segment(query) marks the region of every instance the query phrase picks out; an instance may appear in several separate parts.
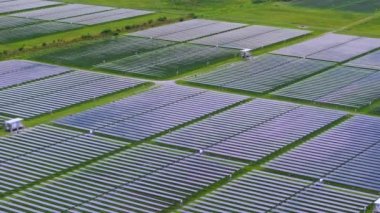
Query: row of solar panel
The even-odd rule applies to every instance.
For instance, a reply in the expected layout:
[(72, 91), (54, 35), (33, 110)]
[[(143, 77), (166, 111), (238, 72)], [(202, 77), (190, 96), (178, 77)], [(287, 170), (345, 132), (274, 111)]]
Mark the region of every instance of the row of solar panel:
[[(86, 25), (92, 25), (134, 17), (153, 13), (149, 11), (126, 9), (121, 9), (109, 7), (91, 5), (77, 4), (66, 4), (63, 5), (18, 13), (0, 17), (0, 43), (7, 43), (45, 35), (80, 28)], [(14, 1), (0, 3), (0, 11), (11, 11), (12, 7), (18, 10), (31, 9), (35, 7), (55, 5), (61, 3), (50, 1), (35, 0), (31, 1), (19, 0)]]
[(380, 119), (374, 117), (362, 116), (354, 116), (354, 117), (334, 128), (268, 163), (265, 167), (294, 174), (316, 178), (321, 178), (338, 183), (359, 187), (376, 191), (380, 191), (379, 183), (380, 181), (380, 174), (375, 166), (380, 162)]
[(63, 3), (54, 1), (38, 0), (13, 0), (11, 1), (0, 1), (0, 13), (7, 13), (24, 10), (37, 8), (56, 5), (62, 4)]
[[(379, 70), (370, 69), (345, 66), (341, 66), (327, 70), (327, 69), (337, 65), (331, 62), (275, 55), (265, 55), (249, 61), (241, 62), (221, 67), (212, 72), (197, 76), (193, 76), (186, 79), (186, 81), (196, 84), (207, 85), (213, 86), (217, 88), (237, 90), (258, 93), (266, 93), (270, 92), (274, 95), (318, 102), (345, 106), (355, 108), (360, 108), (369, 105), (380, 98), (380, 74)], [(372, 54), (356, 60), (359, 61), (346, 64), (351, 66), (361, 61), (374, 60)], [(376, 51), (373, 55), (379, 55)]]
[(36, 19), (50, 21), (55, 21), (78, 24), (89, 25), (104, 23), (109, 21), (113, 21), (153, 13), (148, 11), (125, 9), (121, 9), (110, 7), (92, 5), (76, 4), (67, 4), (64, 5), (36, 10), (12, 14), (12, 16), (30, 19)]
[(282, 175), (278, 175), (261, 171), (253, 171), (240, 178), (232, 181), (198, 200), (182, 208), (179, 212), (190, 212), (194, 213), (203, 212), (308, 212), (312, 213), (327, 212), (350, 212), (354, 213), (369, 210), (369, 206), (377, 199), (377, 195), (360, 192), (317, 182), (302, 180)]
[(129, 35), (135, 36), (173, 41), (181, 41), (181, 42), (193, 40), (190, 43), (239, 49), (257, 49), (277, 43), (309, 34), (310, 31), (303, 30), (279, 28), (264, 26), (248, 26), (245, 24), (196, 19), (197, 20), (192, 20), (169, 25), (158, 27), (136, 32)]
[[(194, 194), (243, 168), (246, 164), (168, 148), (146, 144), (119, 153), (83, 168), (46, 182), (0, 201), (0, 211), (17, 212), (21, 211), (34, 212), (81, 211), (92, 212), (128, 210), (146, 212), (158, 212), (180, 203)], [(81, 137), (75, 136), (67, 142), (59, 142), (51, 147), (56, 154), (50, 155), (40, 165), (39, 160), (44, 158), (44, 152), (49, 151), (49, 148), (27, 154), (13, 161), (2, 163), (2, 169), (6, 175), (1, 177), (6, 185), (1, 188), (18, 186), (23, 183), (41, 178), (48, 173), (44, 168), (41, 174), (37, 170), (45, 165), (51, 170), (72, 166), (81, 161), (85, 161), (89, 150), (84, 151), (85, 155), (75, 152), (80, 150), (82, 142), (77, 143), (79, 139), (86, 143), (105, 148), (91, 151), (98, 155), (105, 151), (109, 151), (119, 145), (112, 143), (102, 143), (103, 138)], [(73, 150), (67, 150), (71, 154), (60, 157), (70, 146), (74, 146)], [(54, 167), (49, 166), (48, 163), (54, 163)], [(22, 175), (16, 173), (23, 171)]]
[(128, 98), (106, 105), (99, 107), (55, 121), (55, 123), (96, 132), (136, 141), (143, 140), (172, 129), (175, 127), (217, 111), (245, 100), (248, 97), (204, 90), (177, 86), (161, 86), (161, 87), (145, 92), (140, 95)]
[[(6, 61), (0, 63), (0, 89), (5, 87), (0, 92), (0, 113), (16, 117), (29, 118), (48, 113), (79, 103), (97, 98), (105, 95), (137, 86), (144, 82), (136, 80), (110, 75), (84, 71), (73, 71), (69, 68), (38, 63), (27, 61), (12, 60)], [(20, 85), (15, 87), (10, 86)]]

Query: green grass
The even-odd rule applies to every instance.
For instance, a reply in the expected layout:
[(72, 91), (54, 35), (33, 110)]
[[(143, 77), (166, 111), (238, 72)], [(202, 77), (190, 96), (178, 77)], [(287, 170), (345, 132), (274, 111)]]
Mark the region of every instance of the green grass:
[[(42, 56), (45, 54), (46, 58), (39, 59), (56, 63), (65, 63), (48, 58), (49, 54), (61, 51), (70, 54), (71, 48), (76, 49), (79, 53), (84, 44), (91, 43), (98, 41), (86, 41), (82, 43), (70, 42), (74, 40), (79, 40), (84, 35), (97, 35), (104, 30), (109, 29), (113, 31), (124, 28), (128, 26), (137, 25), (165, 16), (171, 19), (177, 19), (191, 13), (195, 13), (198, 17), (228, 21), (297, 28), (302, 26), (315, 32), (311, 35), (255, 51), (254, 55), (262, 54), (278, 48), (320, 35), (321, 33), (343, 29), (342, 33), (376, 37), (380, 37), (380, 13), (356, 13), (326, 9), (314, 9), (296, 6), (288, 3), (274, 3), (252, 4), (250, 0), (189, 0), (185, 1), (175, 0), (74, 0), (65, 0), (69, 2), (94, 4), (141, 9), (148, 9), (157, 11), (158, 13), (141, 17), (92, 26), (60, 33), (53, 34), (12, 43), (0, 45), (0, 51), (7, 50), (16, 50), (21, 47), (26, 48), (36, 48), (18, 53), (10, 57), (31, 58)], [(31, 127), (41, 124), (47, 124), (54, 120), (118, 100), (148, 90), (152, 84), (117, 93), (88, 102), (73, 106), (51, 114), (38, 117), (25, 122), (27, 127)], [(250, 171), (257, 169), (261, 170), (264, 163), (285, 153), (343, 121), (340, 120), (295, 143), (283, 150), (267, 157), (263, 161), (251, 164), (233, 175), (232, 180), (238, 178)], [(209, 66), (176, 76), (181, 78), (186, 74), (194, 75), (211, 71), (216, 67), (229, 62), (238, 61), (238, 58), (233, 58)], [(226, 178), (191, 197), (187, 202), (193, 201), (227, 183), (232, 179)], [(380, 103), (379, 101), (359, 112), (364, 114), (380, 112)], [(97, 58), (82, 60), (79, 55), (78, 60), (72, 66), (91, 68), (87, 65), (93, 63)], [(262, 94), (262, 98), (290, 101), (302, 104), (313, 105), (313, 103), (281, 98)], [(103, 158), (111, 155), (115, 152), (73, 168), (72, 171), (94, 163)], [(328, 105), (317, 105), (323, 107), (345, 110), (353, 114), (357, 113), (352, 109), (345, 109)], [(227, 92), (246, 94), (240, 91), (222, 90)], [(56, 177), (66, 174), (66, 171), (53, 176)], [(54, 44), (43, 47), (42, 43)], [(0, 136), (7, 134), (0, 130)], [(174, 129), (191, 124), (187, 123)], [(254, 94), (248, 94), (254, 97), (258, 96)], [(123, 150), (129, 148), (124, 146)], [(216, 89), (207, 87), (206, 89)], [(34, 183), (39, 184), (44, 181)], [(138, 29), (134, 27), (133, 31)]]
[(380, 14), (375, 17), (376, 18), (371, 19), (368, 21), (364, 22), (364, 23), (352, 28), (347, 29), (343, 31), (342, 32), (346, 34), (350, 34), (363, 36), (376, 37), (380, 37)]
[[(202, 1), (176, 1), (185, 3), (171, 3), (175, 1), (163, 0), (165, 1), (144, 0), (131, 0), (127, 1), (115, 0), (111, 1), (105, 0), (68, 0), (65, 2), (75, 2), (90, 3), (114, 6), (138, 8), (155, 10), (160, 12), (177, 13), (185, 14), (190, 12), (195, 13), (201, 17), (221, 20), (241, 22), (252, 24), (263, 24), (288, 27), (297, 27), (300, 25), (308, 26), (311, 30), (319, 30), (330, 31), (351, 23), (369, 15), (363, 14), (339, 11), (312, 9), (296, 7), (288, 3), (283, 3), (279, 2), (275, 3), (270, 2), (259, 4), (252, 4), (252, 0), (244, 0), (218, 1), (214, 0)], [(197, 3), (190, 3), (192, 2), (199, 2)]]
[[(194, 4), (193, 1), (177, 1), (163, 0), (159, 1), (153, 0), (130, 0), (126, 1), (118, 0), (67, 0), (68, 3), (83, 3), (142, 9), (154, 10), (159, 13), (150, 15), (119, 21), (87, 27), (80, 29), (62, 33), (27, 40), (4, 45), (0, 45), (0, 50), (15, 49), (25, 46), (37, 46), (43, 43), (61, 40), (70, 40), (88, 34), (96, 34), (105, 29), (115, 29), (124, 27), (126, 25), (140, 24), (159, 17), (165, 16), (169, 18), (177, 18), (194, 12), (198, 17), (229, 21), (242, 22), (250, 24), (259, 24), (297, 28), (301, 25), (313, 30), (324, 31), (332, 31), (369, 16), (367, 13), (356, 13), (330, 10), (312, 9), (296, 7), (288, 3), (273, 3), (271, 2), (259, 4), (254, 4), (249, 0), (214, 1), (216, 0), (200, 1)], [(372, 28), (365, 31), (370, 35), (372, 32)], [(186, 2), (184, 3), (172, 3), (174, 2)]]
[[(107, 30), (111, 30), (115, 31), (123, 29), (127, 26), (142, 25), (143, 23), (147, 23), (151, 20), (156, 20), (161, 17), (165, 16), (169, 19), (176, 19), (182, 16), (177, 14), (159, 13), (148, 15), (134, 18), (97, 25), (82, 28), (61, 33), (57, 33), (36, 38), (32, 38), (21, 41), (4, 44), (0, 44), (0, 52), (7, 51), (16, 50), (22, 47), (23, 49), (32, 48), (41, 48), (43, 44), (50, 44), (52, 43), (57, 44), (58, 47), (66, 46), (68, 44), (64, 43), (74, 40), (77, 40), (84, 36), (92, 35), (93, 36), (99, 35), (102, 31)], [(60, 42), (63, 45), (58, 45)], [(28, 51), (26, 54), (29, 55)]]

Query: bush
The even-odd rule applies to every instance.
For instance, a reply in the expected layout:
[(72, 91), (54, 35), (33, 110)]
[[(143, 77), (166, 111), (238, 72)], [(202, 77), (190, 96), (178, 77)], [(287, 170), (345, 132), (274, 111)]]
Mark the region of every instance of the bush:
[(102, 31), (101, 34), (105, 35), (106, 34), (111, 34), (112, 32), (112, 30), (108, 29), (106, 29)]
[(160, 17), (156, 20), (162, 22), (167, 20), (167, 17), (163, 16), (164, 17)]

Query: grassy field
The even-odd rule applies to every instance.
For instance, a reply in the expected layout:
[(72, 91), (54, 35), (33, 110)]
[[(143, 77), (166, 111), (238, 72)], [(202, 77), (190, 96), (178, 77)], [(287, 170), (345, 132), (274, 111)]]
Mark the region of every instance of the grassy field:
[(254, 4), (249, 0), (235, 0), (229, 1), (223, 0), (219, 1), (213, 0), (204, 1), (188, 0), (165, 0), (161, 1), (147, 0), (143, 0), (139, 1), (135, 0), (124, 1), (120, 0), (68, 0), (65, 2), (76, 2), (97, 4), (104, 5), (145, 9), (149, 9), (161, 12), (180, 14), (194, 13), (201, 17), (213, 19), (241, 22), (252, 24), (265, 24), (277, 26), (292, 27), (297, 27), (301, 25), (306, 26), (313, 30), (330, 31), (352, 22), (368, 16), (368, 14), (351, 13), (347, 12), (327, 10), (300, 8), (288, 3), (273, 3), (271, 2), (258, 4)]
[[(114, 58), (120, 58), (131, 55), (131, 52), (126, 53), (124, 48), (119, 48), (120, 52), (115, 51), (110, 53), (104, 48), (104, 55), (100, 57), (96, 54), (91, 55), (91, 51), (98, 52), (105, 43), (110, 46), (108, 51), (113, 51), (114, 40), (104, 40), (102, 36), (97, 37), (102, 31), (109, 30), (113, 32), (123, 28), (122, 34), (140, 29), (140, 27), (126, 30), (126, 26), (137, 25), (142, 28), (151, 26), (142, 25), (151, 20), (155, 21), (162, 17), (175, 21), (182, 17), (188, 17), (188, 13), (194, 13), (197, 17), (220, 20), (294, 28), (304, 28), (314, 31), (313, 34), (304, 37), (268, 47), (255, 51), (254, 55), (261, 54), (317, 36), (324, 32), (337, 31), (342, 33), (376, 37), (380, 37), (380, 12), (372, 12), (371, 7), (359, 5), (359, 2), (378, 2), (378, 0), (302, 0), (304, 5), (280, 2), (268, 2), (254, 5), (251, 0), (120, 0), (65, 0), (69, 3), (83, 3), (140, 9), (155, 10), (156, 14), (93, 26), (16, 42), (0, 45), (0, 51), (9, 50), (16, 50), (20, 48), (37, 48), (23, 51), (9, 57), (26, 58), (33, 58), (52, 63), (63, 64), (90, 69), (97, 63), (104, 60)], [(261, 161), (253, 163), (232, 175), (232, 179), (224, 179), (191, 196), (187, 202), (191, 202), (227, 183), (253, 170), (262, 170), (262, 164), (283, 154), (332, 128), (358, 113), (366, 114), (377, 113), (380, 117), (380, 101), (376, 101), (371, 107), (367, 107), (357, 112), (352, 109), (329, 105), (317, 104), (317, 106), (326, 108), (344, 110), (351, 114), (295, 142), (281, 150), (270, 155)], [(153, 83), (149, 83), (130, 90), (126, 90), (91, 101), (80, 104), (49, 114), (25, 121), (26, 127), (32, 127), (41, 124), (47, 124), (56, 119), (80, 112), (124, 98), (146, 91), (152, 88)], [(266, 94), (259, 95), (230, 90), (222, 90), (228, 92), (249, 95), (251, 99), (256, 98), (275, 99), (315, 106), (312, 103), (276, 97)], [(195, 75), (211, 71), (224, 64), (241, 60), (235, 57), (225, 61), (212, 64), (201, 69), (192, 70), (185, 75)], [(116, 153), (115, 152), (108, 155), (97, 158), (93, 161), (81, 165), (70, 171), (83, 167)], [(322, 4), (332, 2), (338, 2), (333, 9), (323, 9), (327, 6), (310, 4)], [(81, 37), (88, 35), (94, 36), (96, 38), (80, 42), (70, 40), (81, 40)], [(69, 61), (58, 61), (53, 54), (64, 55)], [(206, 116), (174, 128), (176, 129), (197, 122), (205, 118)], [(95, 45), (86, 48), (82, 46), (90, 43)], [(181, 206), (174, 206), (171, 210), (175, 211)], [(176, 83), (190, 85), (181, 80)], [(206, 89), (215, 90), (219, 88), (202, 87)], [(97, 69), (92, 71), (107, 72), (109, 71)], [(7, 134), (0, 129), (0, 136)], [(167, 22), (158, 22), (157, 24), (167, 24)], [(178, 73), (181, 78), (186, 74)], [(108, 34), (105, 38), (114, 38)], [(154, 143), (151, 141), (140, 141), (147, 143)], [(77, 54), (69, 54), (74, 50)], [(69, 171), (57, 175), (64, 175)], [(87, 56), (84, 60), (83, 54)], [(167, 66), (166, 70), (172, 68)]]
[[(109, 30), (116, 31), (123, 29), (127, 26), (138, 26), (142, 27), (150, 21), (165, 17), (169, 20), (174, 20), (185, 17), (192, 13), (200, 18), (204, 18), (253, 24), (270, 25), (275, 26), (297, 28), (305, 28), (311, 30), (316, 34), (342, 29), (344, 33), (376, 37), (380, 37), (379, 28), (380, 12), (374, 13), (365, 13), (319, 8), (311, 8), (298, 6), (292, 3), (270, 1), (258, 4), (253, 4), (251, 0), (233, 0), (229, 1), (225, 0), (209, 0), (205, 1), (195, 0), (162, 0), (158, 1), (150, 0), (130, 0), (126, 1), (120, 0), (66, 0), (67, 3), (82, 3), (150, 10), (156, 11), (155, 14), (97, 25), (55, 34), (48, 35), (5, 44), (0, 44), (0, 52), (16, 52), (8, 57), (19, 57), (19, 55), (29, 55), (42, 49), (66, 46), (68, 42), (74, 40), (81, 40), (82, 37), (99, 35), (102, 31)], [(127, 30), (128, 31), (135, 31), (139, 28)]]

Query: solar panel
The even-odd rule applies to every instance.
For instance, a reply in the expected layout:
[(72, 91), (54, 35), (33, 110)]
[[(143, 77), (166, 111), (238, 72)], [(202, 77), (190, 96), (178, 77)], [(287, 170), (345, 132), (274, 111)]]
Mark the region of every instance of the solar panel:
[(347, 65), (357, 67), (367, 68), (371, 69), (375, 69), (380, 70), (380, 51), (375, 51), (377, 52), (374, 52), (359, 58), (354, 60), (347, 63)]
[(0, 30), (8, 29), (13, 28), (20, 27), (22, 26), (34, 24), (40, 22), (37, 20), (29, 19), (14, 17), (7, 16), (3, 16), (1, 17), (0, 18)]
[(158, 79), (165, 79), (179, 75), (220, 61), (229, 58), (236, 56), (237, 51), (229, 49), (183, 43), (170, 46), (153, 51), (144, 53), (97, 65), (97, 67), (113, 71), (116, 71), (134, 74), (136, 75)]
[(116, 38), (89, 42), (82, 45), (66, 48), (52, 53), (46, 54), (36, 57), (37, 60), (51, 62), (59, 64), (66, 64), (70, 65), (86, 67), (107, 62), (118, 59), (133, 55), (138, 54), (163, 47), (168, 46), (173, 44), (173, 42), (160, 40), (143, 38), (128, 36), (123, 36)]
[(327, 180), (343, 184), (362, 188), (376, 191), (380, 192), (380, 187), (378, 183), (380, 182), (380, 173), (375, 167), (380, 161), (380, 143), (377, 144), (372, 146), (357, 156), (352, 160), (338, 168), (333, 172), (326, 177), (326, 181)]
[(127, 150), (102, 160), (99, 162), (70, 173), (61, 178), (57, 178), (33, 188), (28, 189), (8, 199), (0, 201), (0, 210), (14, 209), (16, 211), (24, 211), (33, 208), (38, 211), (54, 212), (59, 211), (88, 211), (93, 212), (130, 210), (144, 212), (159, 212), (179, 203), (183, 200), (188, 198), (202, 189), (209, 186), (230, 175), (246, 165), (246, 164), (195, 154), (189, 152), (172, 149), (149, 144), (146, 144)]
[(178, 86), (163, 86), (139, 95), (124, 99), (120, 101), (90, 110), (55, 121), (55, 123), (83, 129), (90, 129), (100, 133), (137, 141), (149, 138), (183, 124), (244, 100), (247, 97), (208, 91)]
[(14, 60), (10, 60), (6, 61), (0, 62), (0, 89), (3, 88), (20, 84), (25, 83), (31, 81), (40, 79), (55, 75), (61, 74), (69, 71), (70, 68), (51, 65), (34, 62), (30, 61)]
[(194, 43), (218, 46), (230, 48), (243, 49), (257, 49), (277, 43), (298, 37), (305, 35), (310, 33), (310, 31), (293, 29), (287, 29), (277, 28), (262, 26), (249, 26), (251, 27), (242, 28), (219, 34), (197, 40), (193, 41)]
[(311, 32), (309, 31), (304, 30), (286, 29), (280, 29), (278, 30), (269, 32), (264, 34), (241, 40), (230, 43), (221, 46), (240, 49), (251, 49), (253, 50), (266, 47), (274, 44), (292, 39), (309, 34)]
[(324, 184), (315, 183), (299, 193), (289, 199), (285, 201), (279, 206), (271, 211), (276, 213), (283, 212), (308, 212), (315, 213), (324, 212), (327, 210), (333, 212), (349, 212), (353, 213), (363, 211), (364, 208), (368, 210), (374, 201), (378, 196), (374, 194), (365, 193), (330, 185)]
[(325, 69), (334, 65), (334, 63), (307, 59), (301, 59), (292, 57), (273, 55), (265, 55), (254, 59), (247, 61), (232, 64), (218, 68), (213, 72), (208, 73), (194, 77), (189, 77), (186, 81), (193, 83), (214, 86), (220, 88), (225, 88), (258, 93), (268, 92), (277, 88), (283, 85), (285, 85)]
[(16, 135), (5, 137), (0, 139), (0, 194), (8, 193), (22, 187), (53, 175), (57, 173), (74, 167), (92, 159), (115, 150), (122, 147), (124, 143), (104, 138), (64, 129), (45, 125), (42, 125), (22, 132)]
[(372, 102), (380, 97), (379, 89), (380, 85), (380, 73), (373, 70), (342, 66), (307, 79), (274, 92), (273, 94), (281, 96), (318, 102), (345, 106), (355, 108), (359, 108), (371, 104)]
[(46, 8), (38, 10), (29, 11), (20, 13), (12, 14), (12, 16), (20, 17), (37, 19), (46, 20), (57, 20), (71, 17), (100, 12), (114, 9), (111, 7), (97, 6), (93, 5), (75, 4), (68, 4), (60, 6), (56, 7)]
[(301, 180), (293, 178), (261, 171), (252, 171), (237, 179), (231, 181), (227, 184), (191, 203), (183, 207), (179, 212), (270, 212), (274, 207), (305, 187), (312, 183), (309, 181)]
[(50, 1), (36, 0), (11, 0), (13, 1), (8, 1), (0, 2), (0, 13), (7, 13), (24, 10), (28, 9), (32, 9), (42, 7), (57, 5), (62, 4), (61, 2)]
[(252, 26), (245, 27), (214, 35), (206, 37), (191, 41), (191, 43), (207, 45), (215, 46), (219, 46), (223, 45), (237, 41), (242, 40), (260, 35), (266, 34), (266, 33), (278, 30), (279, 28), (267, 26), (254, 25)]
[[(256, 171), (254, 170), (238, 178), (185, 206), (179, 212), (323, 212), (327, 209), (335, 212), (358, 212), (358, 210), (362, 210), (364, 206), (368, 207), (376, 198), (375, 194), (363, 193), (332, 186), (326, 184), (322, 185), (309, 181), (262, 171)], [(354, 199), (356, 202), (349, 202)]]
[[(343, 171), (346, 165), (350, 165), (355, 164), (361, 155), (365, 156), (366, 153), (370, 153), (372, 148), (380, 142), (380, 119), (374, 117), (364, 116), (354, 116), (354, 117), (332, 129), (289, 152), (273, 160), (264, 166), (268, 168), (309, 177), (320, 178), (333, 177), (334, 175), (339, 176), (339, 171)], [(351, 167), (353, 171), (347, 177), (347, 182), (350, 186), (349, 180), (355, 178), (355, 173), (359, 172), (360, 168)], [(373, 156), (375, 160), (377, 157)], [(368, 180), (370, 181), (370, 175)]]
[(380, 39), (368, 38), (362, 37), (349, 42), (348, 42), (320, 52), (314, 54), (307, 57), (309, 58), (328, 61), (341, 62), (345, 61), (363, 54), (375, 49), (380, 48)]
[(82, 25), (54, 22), (43, 22), (14, 28), (0, 30), (0, 43), (5, 43), (18, 41), (28, 39), (35, 37), (42, 36), (55, 33), (71, 30), (80, 28)]
[(149, 14), (153, 12), (149, 11), (136, 10), (126, 9), (114, 9), (112, 10), (108, 10), (106, 11), (89, 14), (63, 19), (59, 20), (62, 22), (74, 23), (78, 24), (89, 25), (93, 25), (107, 22), (119, 20), (134, 17)]
[(112, 93), (137, 86), (143, 82), (111, 75), (82, 71), (74, 71), (68, 73), (43, 80), (30, 83), (17, 87), (7, 89), (0, 91), (0, 112), (2, 113), (24, 118), (30, 118), (47, 113), (51, 113), (57, 110), (79, 103), (90, 100)]
[(342, 117), (345, 113), (283, 102), (260, 99), (255, 100), (219, 114), (197, 123), (170, 133), (155, 140), (161, 143), (173, 145), (198, 150), (202, 150), (207, 153), (211, 153), (223, 156), (252, 161), (257, 161), (273, 153)]
[(313, 39), (297, 44), (277, 50), (272, 53), (283, 55), (302, 57), (306, 57), (319, 52), (341, 45), (359, 38), (355, 36), (353, 36), (336, 34), (332, 33), (329, 33), (324, 35), (317, 38)]
[(129, 35), (144, 37), (160, 39), (174, 41), (186, 41), (195, 39), (210, 35), (219, 33), (246, 26), (245, 24), (226, 22), (214, 21), (210, 20), (196, 19), (168, 25), (145, 30), (132, 33)]

